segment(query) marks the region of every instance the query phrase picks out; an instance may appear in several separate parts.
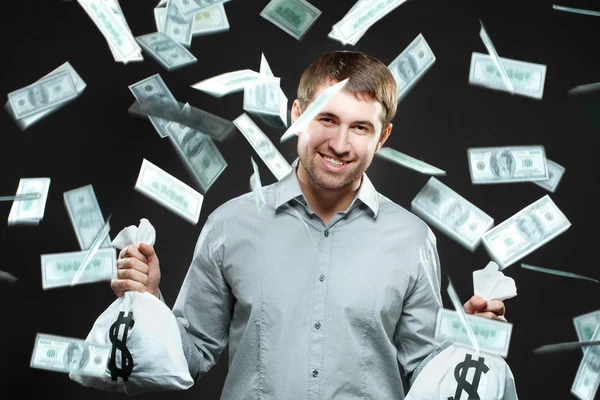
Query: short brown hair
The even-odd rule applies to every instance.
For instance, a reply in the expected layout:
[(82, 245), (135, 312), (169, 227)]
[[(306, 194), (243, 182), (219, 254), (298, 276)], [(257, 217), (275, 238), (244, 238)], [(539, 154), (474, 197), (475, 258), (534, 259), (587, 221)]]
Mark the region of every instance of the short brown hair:
[(358, 51), (332, 51), (318, 58), (304, 71), (300, 79), (297, 96), (303, 111), (314, 99), (316, 90), (323, 84), (338, 82), (350, 78), (343, 90), (352, 94), (358, 99), (364, 99), (381, 102), (383, 110), (380, 118), (384, 130), (395, 115), (397, 107), (397, 86), (395, 80), (388, 67), (378, 59)]

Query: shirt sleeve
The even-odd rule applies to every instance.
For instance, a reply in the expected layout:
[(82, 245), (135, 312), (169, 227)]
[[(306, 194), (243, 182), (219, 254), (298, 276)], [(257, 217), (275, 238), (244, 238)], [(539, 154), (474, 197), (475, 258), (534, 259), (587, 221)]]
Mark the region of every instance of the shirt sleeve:
[(187, 360), (190, 373), (195, 381), (215, 365), (224, 349), (228, 345), (230, 324), (232, 316), (234, 299), (231, 290), (224, 277), (222, 269), (222, 237), (215, 232), (214, 220), (209, 216), (200, 234), (194, 253), (193, 259), (183, 283), (173, 308), (173, 312), (179, 325), (183, 349)]
[(437, 312), (442, 306), (440, 290), (441, 275), (439, 257), (436, 246), (436, 240), (432, 231), (428, 227), (425, 239), (418, 245), (414, 254), (407, 262), (417, 264), (417, 273), (416, 282), (404, 301), (402, 312), (393, 337), (397, 350), (397, 359), (408, 378), (410, 386), (420, 371), (432, 357), (427, 357), (436, 350), (442, 350), (434, 339), (434, 335)]

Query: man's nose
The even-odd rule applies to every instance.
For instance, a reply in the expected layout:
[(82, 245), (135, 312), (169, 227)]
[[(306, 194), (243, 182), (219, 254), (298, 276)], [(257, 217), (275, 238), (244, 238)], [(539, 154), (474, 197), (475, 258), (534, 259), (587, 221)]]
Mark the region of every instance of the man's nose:
[(332, 137), (329, 142), (330, 146), (335, 153), (340, 155), (348, 152), (350, 147), (349, 142), (349, 128), (342, 126), (340, 126), (336, 133)]

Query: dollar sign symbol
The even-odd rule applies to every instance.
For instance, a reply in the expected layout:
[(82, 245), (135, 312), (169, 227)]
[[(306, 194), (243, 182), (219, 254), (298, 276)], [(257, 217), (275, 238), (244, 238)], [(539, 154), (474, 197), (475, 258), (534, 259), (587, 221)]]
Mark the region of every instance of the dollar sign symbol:
[[(128, 381), (128, 378), (132, 372), (133, 366), (133, 358), (126, 345), (128, 334), (128, 330), (133, 327), (134, 323), (133, 316), (133, 312), (129, 312), (128, 316), (124, 317), (124, 311), (121, 311), (116, 321), (112, 325), (109, 330), (109, 337), (112, 344), (112, 352), (108, 367), (111, 373), (111, 377), (113, 381), (117, 381), (117, 377), (121, 376), (124, 381)], [(116, 351), (118, 347), (121, 353), (121, 368), (117, 367), (116, 362)], [(121, 324), (124, 324), (123, 339), (119, 339), (118, 335)]]
[[(466, 353), (465, 360), (457, 365), (454, 371), (454, 376), (458, 385), (454, 397), (449, 397), (448, 400), (459, 400), (463, 390), (469, 395), (468, 400), (480, 400), (477, 390), (480, 382), (481, 373), (487, 373), (489, 369), (484, 363), (485, 359), (480, 357), (477, 361), (472, 360), (471, 355)], [(466, 379), (468, 371), (471, 367), (475, 368), (475, 371), (472, 384), (469, 384)]]

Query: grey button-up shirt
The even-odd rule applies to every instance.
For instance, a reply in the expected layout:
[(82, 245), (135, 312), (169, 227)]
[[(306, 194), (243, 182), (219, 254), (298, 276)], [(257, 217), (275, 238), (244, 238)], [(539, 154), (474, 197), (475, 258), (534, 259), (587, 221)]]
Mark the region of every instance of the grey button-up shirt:
[(192, 262), (173, 309), (180, 326), (183, 347), (192, 377), (196, 380), (214, 366), (225, 347), (229, 344), (229, 368), (221, 399), (234, 400), (267, 399), (282, 400), (345, 399), (404, 399), (403, 379), (413, 371), (422, 369), (436, 345), (433, 339), (436, 314), (441, 305), (439, 261), (434, 234), (422, 220), (377, 192), (365, 173), (356, 197), (346, 211), (337, 213), (327, 226), (310, 208), (303, 195), (296, 174), (292, 172), (280, 181), (264, 188), (266, 203), (259, 212), (252, 192), (227, 201), (209, 216), (197, 242)]

